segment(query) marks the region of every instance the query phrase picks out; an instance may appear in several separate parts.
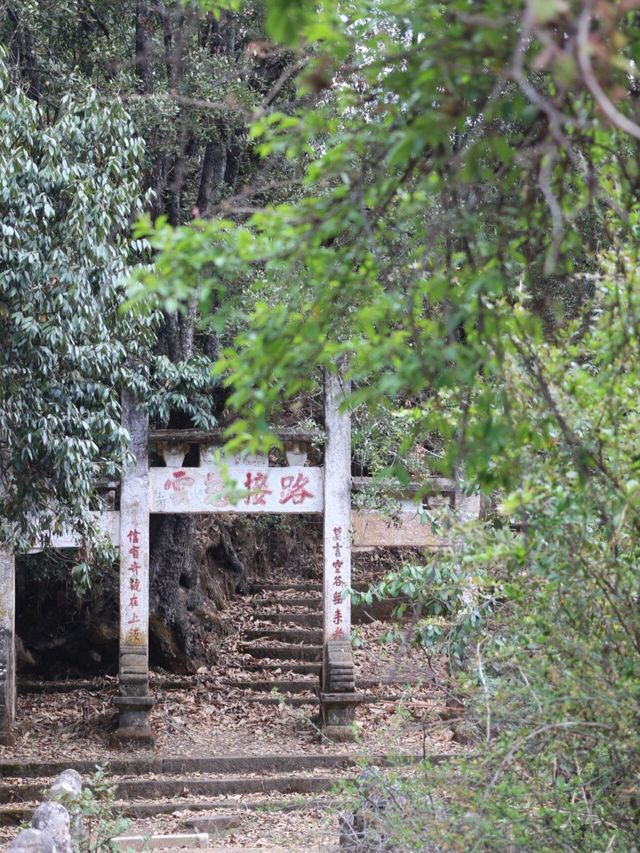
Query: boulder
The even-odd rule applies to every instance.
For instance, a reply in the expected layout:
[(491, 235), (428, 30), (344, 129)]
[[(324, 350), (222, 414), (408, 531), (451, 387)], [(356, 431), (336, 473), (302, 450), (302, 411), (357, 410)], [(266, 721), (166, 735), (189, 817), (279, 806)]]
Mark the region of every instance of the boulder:
[(52, 838), (54, 845), (54, 853), (72, 853), (70, 826), (70, 817), (66, 808), (61, 803), (48, 801), (38, 806), (32, 817), (32, 827), (47, 834)]
[(56, 853), (56, 848), (53, 840), (47, 832), (32, 828), (24, 830), (19, 834), (7, 848), (8, 853)]

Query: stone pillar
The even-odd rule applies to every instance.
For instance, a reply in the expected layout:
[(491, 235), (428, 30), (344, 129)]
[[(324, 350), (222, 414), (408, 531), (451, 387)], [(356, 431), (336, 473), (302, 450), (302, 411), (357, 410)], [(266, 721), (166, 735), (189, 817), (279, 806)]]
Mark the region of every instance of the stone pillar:
[(351, 425), (349, 412), (339, 412), (340, 405), (350, 391), (345, 377), (346, 363), (343, 359), (336, 374), (325, 371), (325, 434), (324, 489), (323, 658), (321, 693), (322, 724), (324, 736), (334, 740), (348, 740), (353, 738), (355, 708), (361, 698), (355, 691), (353, 655), (350, 638), (351, 624), (351, 600), (345, 591), (351, 586)]
[(12, 551), (5, 548), (0, 550), (0, 745), (12, 745), (14, 741), (13, 727), (15, 722), (16, 690), (15, 622), (15, 559)]
[(149, 692), (148, 646), (149, 602), (149, 477), (148, 454), (148, 418), (131, 394), (124, 392), (122, 398), (123, 424), (131, 435), (130, 451), (136, 459), (123, 471), (120, 501), (120, 590), (119, 677), (120, 695), (113, 700), (119, 711), (119, 726), (113, 737), (114, 743), (119, 744), (133, 742), (142, 745), (152, 745), (153, 741), (148, 719), (153, 700)]
[(460, 491), (456, 491), (454, 499), (455, 503), (455, 510), (456, 518), (459, 523), (466, 523), (480, 518), (481, 512), (481, 497), (478, 495), (468, 495)]

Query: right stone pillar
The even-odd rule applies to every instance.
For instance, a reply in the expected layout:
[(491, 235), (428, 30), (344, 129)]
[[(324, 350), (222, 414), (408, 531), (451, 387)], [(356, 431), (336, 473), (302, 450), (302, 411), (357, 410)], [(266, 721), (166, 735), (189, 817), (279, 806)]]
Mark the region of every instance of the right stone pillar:
[(348, 741), (355, 737), (355, 709), (363, 697), (356, 693), (353, 654), (351, 643), (351, 601), (347, 591), (351, 585), (351, 430), (350, 413), (339, 409), (349, 392), (349, 385), (346, 379), (346, 359), (338, 363), (337, 372), (325, 371), (324, 381), (325, 399), (324, 511), (323, 620), (323, 663), (321, 679), (321, 720), (323, 735), (331, 740)]

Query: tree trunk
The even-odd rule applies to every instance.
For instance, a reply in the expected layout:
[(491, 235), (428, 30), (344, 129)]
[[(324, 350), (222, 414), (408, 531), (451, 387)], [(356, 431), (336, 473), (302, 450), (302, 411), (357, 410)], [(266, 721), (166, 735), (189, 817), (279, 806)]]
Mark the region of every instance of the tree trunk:
[[(183, 516), (162, 516), (154, 521), (151, 532), (150, 573), (150, 662), (175, 671), (191, 671), (201, 660), (210, 658), (202, 636), (203, 613), (219, 595), (211, 595), (209, 576), (213, 567), (199, 564), (212, 562), (225, 581), (217, 586), (224, 596), (243, 586), (247, 573), (245, 549), (234, 546), (233, 524), (218, 518), (211, 526), (217, 544), (204, 553), (196, 553), (196, 518)], [(193, 137), (188, 107), (178, 114), (179, 136), (175, 151), (156, 150), (156, 161), (149, 170), (148, 185), (157, 189), (153, 216), (165, 213), (173, 226), (189, 221), (195, 212), (188, 200), (195, 187), (195, 206), (200, 217), (209, 217), (224, 194), (235, 192), (246, 147), (245, 129), (236, 117), (218, 119), (204, 145)], [(188, 61), (187, 48), (197, 34), (202, 47), (233, 62), (237, 46), (236, 18), (232, 13), (223, 11), (218, 19), (208, 15), (203, 29), (196, 15), (170, 12), (163, 2), (153, 5), (161, 28), (167, 79), (170, 91), (181, 95)], [(157, 351), (176, 363), (189, 358), (194, 352), (196, 305), (194, 300), (186, 312), (166, 317), (158, 339)], [(146, 17), (139, 10), (136, 32), (136, 53), (139, 78), (144, 86), (149, 85), (147, 68), (141, 59), (150, 57), (144, 24)], [(208, 355), (217, 355), (219, 343), (214, 335), (197, 341)], [(190, 427), (189, 420), (172, 413), (169, 426)]]
[(158, 519), (152, 528), (152, 542), (150, 556), (150, 614), (150, 655), (152, 662), (174, 672), (187, 672), (193, 670), (193, 662), (197, 654), (193, 635), (194, 613), (202, 604), (204, 599), (200, 586), (199, 573), (194, 554), (194, 544), (196, 520), (194, 516), (169, 516)]

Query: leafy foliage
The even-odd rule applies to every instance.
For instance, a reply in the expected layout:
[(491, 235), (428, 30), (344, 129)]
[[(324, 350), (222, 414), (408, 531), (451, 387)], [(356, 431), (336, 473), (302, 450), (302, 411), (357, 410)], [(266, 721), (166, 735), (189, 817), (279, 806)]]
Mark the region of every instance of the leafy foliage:
[(276, 295), (256, 300), (241, 332), (218, 364), (240, 415), (238, 441), (266, 429), (269, 411), (283, 399), (311, 387), (310, 364), (332, 365), (339, 354), (350, 355), (354, 405), (386, 406), (406, 427), (399, 454), (439, 441), (428, 468), (456, 475), (463, 467), (468, 486), (494, 495), (500, 505), (487, 521), (456, 533), (456, 548), (438, 563), (406, 566), (385, 588), (407, 593), (423, 616), (421, 639), (449, 649), (479, 748), (465, 765), (451, 764), (405, 795), (410, 821), (396, 821), (399, 849), (427, 849), (434, 835), (446, 850), (632, 850), (637, 845), (640, 670), (637, 573), (638, 523), (637, 431), (638, 365), (637, 191), (639, 178), (636, 68), (640, 49), (637, 13), (625, 4), (577, 2), (446, 4), (362, 0), (326, 4), (313, 16), (305, 4), (273, 3), (267, 7), (287, 19), (271, 26), (275, 36), (315, 46), (303, 83), (314, 96), (304, 111), (259, 116), (251, 132), (265, 158), (287, 156), (304, 166), (304, 197), (256, 211), (244, 222), (220, 218), (176, 230), (164, 223), (139, 227), (158, 252), (158, 266), (138, 290), (190, 293), (196, 268), (200, 297), (221, 299), (238, 276), (255, 280), (255, 292)]
[(81, 853), (101, 853), (118, 849), (113, 839), (125, 832), (130, 824), (130, 820), (117, 815), (115, 808), (117, 800), (117, 785), (109, 781), (107, 768), (97, 764), (95, 771), (90, 777), (78, 796), (66, 804), (72, 818), (82, 822), (83, 836), (78, 847)]
[(5, 343), (0, 356), (0, 432), (2, 436), (3, 516), (12, 522), (4, 534), (25, 545), (65, 527), (92, 534), (91, 514), (97, 478), (115, 473), (126, 452), (127, 435), (120, 425), (120, 389), (135, 388), (152, 414), (168, 417), (169, 407), (185, 409), (204, 425), (211, 424), (206, 393), (211, 387), (204, 359), (192, 360), (178, 368), (165, 358), (152, 355), (159, 314), (146, 308), (127, 313), (120, 311), (125, 295), (122, 277), (145, 248), (141, 241), (132, 244), (128, 231), (133, 212), (143, 210), (140, 186), (143, 144), (119, 102), (106, 103), (91, 91), (80, 101), (66, 95), (54, 121), (48, 122), (42, 110), (11, 82), (6, 67), (0, 64), (0, 111), (4, 131), (0, 145), (0, 203), (3, 240), (0, 246), (0, 329)]
[(153, 316), (140, 313), (126, 317), (117, 311), (122, 298), (121, 279), (132, 254), (126, 231), (132, 211), (139, 202), (139, 161), (142, 146), (120, 105), (103, 105), (94, 93), (80, 104), (67, 96), (55, 121), (48, 124), (34, 102), (11, 83), (4, 64), (0, 68), (0, 107), (3, 129), (0, 145), (0, 197), (3, 240), (0, 250), (2, 361), (1, 420), (4, 496), (1, 516), (14, 520), (29, 539), (42, 529), (58, 529), (75, 521), (86, 527), (95, 478), (121, 459), (127, 438), (121, 427), (117, 388), (131, 381), (131, 364), (144, 358), (152, 341)]

